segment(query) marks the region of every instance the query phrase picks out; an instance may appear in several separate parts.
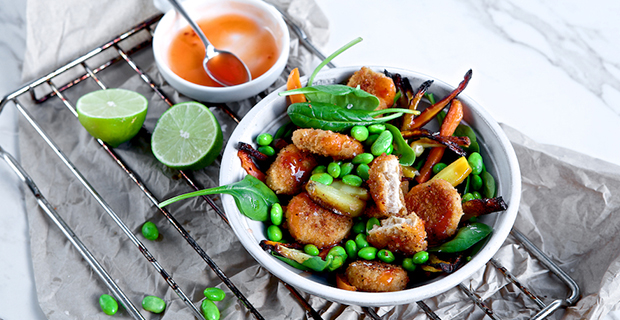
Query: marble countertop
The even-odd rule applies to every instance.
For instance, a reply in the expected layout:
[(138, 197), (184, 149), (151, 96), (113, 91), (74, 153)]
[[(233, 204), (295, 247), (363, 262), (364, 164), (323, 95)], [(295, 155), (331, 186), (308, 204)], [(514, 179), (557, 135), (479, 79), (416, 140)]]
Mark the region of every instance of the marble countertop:
[[(316, 0), (330, 22), (331, 37), (322, 50), (327, 54), (359, 35), (365, 39), (355, 50), (344, 54), (333, 61), (337, 65), (385, 65), (414, 70), (457, 84), (468, 69), (473, 69), (474, 75), (466, 94), (478, 101), (497, 121), (513, 127), (538, 142), (568, 148), (620, 166), (620, 153), (616, 137), (620, 136), (620, 23), (616, 16), (620, 9), (620, 2), (608, 0), (588, 2), (574, 0), (558, 1), (462, 1), (452, 0), (437, 2), (359, 0), (355, 2)], [(23, 203), (24, 195), (23, 188), (9, 168), (2, 162), (0, 168), (0, 199), (3, 203), (0, 218), (0, 319), (46, 319), (37, 304), (30, 258), (27, 222)], [(0, 0), (0, 96), (4, 96), (21, 85), (21, 65), (25, 47), (25, 1)], [(0, 115), (0, 146), (17, 156), (18, 149), (15, 125), (17, 116), (12, 108), (6, 108)]]

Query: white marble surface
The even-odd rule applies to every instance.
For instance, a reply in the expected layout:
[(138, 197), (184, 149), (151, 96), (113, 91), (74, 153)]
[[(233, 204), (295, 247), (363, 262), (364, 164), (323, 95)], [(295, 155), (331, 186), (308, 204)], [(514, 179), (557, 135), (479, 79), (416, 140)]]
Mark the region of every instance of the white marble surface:
[[(539, 142), (569, 148), (620, 165), (620, 150), (615, 139), (620, 135), (620, 23), (617, 18), (620, 2), (608, 0), (585, 1), (472, 1), (376, 1), (370, 0), (342, 1), (316, 0), (330, 20), (331, 38), (322, 51), (329, 53), (357, 36), (363, 37), (364, 41), (335, 60), (336, 65), (388, 65), (420, 71), (454, 84), (458, 83), (467, 69), (473, 69), (474, 76), (466, 92), (486, 108), (500, 122), (506, 123)], [(36, 301), (29, 249), (27, 222), (24, 211), (22, 187), (8, 167), (0, 161), (0, 258), (0, 319), (45, 319)], [(20, 69), (25, 43), (25, 1), (0, 0), (0, 97), (20, 86)], [(10, 107), (0, 113), (0, 146), (17, 155), (15, 127), (17, 114)]]

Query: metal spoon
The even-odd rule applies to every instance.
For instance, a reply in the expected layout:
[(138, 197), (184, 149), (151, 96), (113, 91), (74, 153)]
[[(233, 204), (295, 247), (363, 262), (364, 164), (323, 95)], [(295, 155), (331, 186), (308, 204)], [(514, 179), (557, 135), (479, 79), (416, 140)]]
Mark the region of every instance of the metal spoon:
[(230, 86), (242, 84), (251, 80), (251, 74), (248, 68), (243, 61), (231, 52), (215, 48), (208, 40), (200, 28), (189, 16), (177, 0), (168, 0), (179, 14), (180, 13), (188, 22), (191, 27), (199, 37), (205, 46), (205, 57), (203, 61), (203, 66), (208, 75), (216, 82), (224, 86)]

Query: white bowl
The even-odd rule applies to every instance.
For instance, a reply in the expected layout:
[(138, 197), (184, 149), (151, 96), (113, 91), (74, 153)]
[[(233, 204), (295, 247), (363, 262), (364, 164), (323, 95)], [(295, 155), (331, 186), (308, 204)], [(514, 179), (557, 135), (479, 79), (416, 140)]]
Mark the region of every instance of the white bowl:
[(153, 38), (153, 53), (158, 69), (166, 81), (173, 87), (186, 96), (200, 101), (218, 103), (242, 100), (258, 94), (274, 83), (283, 71), (288, 59), (290, 38), (287, 26), (281, 15), (274, 7), (260, 0), (189, 0), (182, 2), (183, 6), (194, 21), (206, 18), (214, 17), (232, 13), (242, 14), (252, 18), (261, 25), (269, 29), (275, 38), (278, 49), (278, 58), (274, 65), (266, 72), (260, 76), (244, 84), (227, 87), (212, 87), (199, 85), (188, 81), (180, 77), (169, 68), (169, 46), (176, 35), (188, 26), (187, 20), (173, 10), (168, 11), (159, 22), (155, 30)]
[[(340, 303), (364, 306), (387, 306), (411, 303), (438, 295), (458, 285), (484, 266), (502, 245), (510, 231), (517, 215), (521, 192), (521, 178), (517, 159), (511, 144), (498, 124), (480, 105), (463, 93), (458, 96), (464, 105), (464, 121), (475, 130), (487, 170), (496, 178), (498, 187), (498, 196), (502, 196), (509, 208), (505, 211), (484, 216), (478, 220), (493, 227), (493, 233), (484, 247), (472, 260), (453, 273), (404, 291), (380, 293), (356, 292), (341, 290), (327, 283), (323, 277), (298, 270), (278, 260), (260, 248), (259, 242), (266, 238), (264, 223), (251, 220), (240, 214), (231, 195), (222, 197), (223, 206), (232, 227), (238, 238), (251, 255), (263, 266), (280, 279), (301, 290)], [(280, 88), (255, 106), (243, 119), (232, 134), (225, 149), (220, 172), (220, 184), (228, 184), (241, 180), (246, 174), (238, 160), (236, 147), (239, 142), (253, 143), (257, 135), (264, 132), (274, 133), (289, 118), (286, 114), (286, 99), (277, 95), (285, 88)], [(441, 98), (451, 92), (455, 87), (428, 76), (410, 71), (394, 68), (370, 67), (381, 72), (385, 69), (393, 73), (399, 73), (410, 80), (413, 88), (417, 88), (422, 82), (431, 79), (435, 80), (429, 91)], [(315, 84), (324, 83), (341, 83), (360, 67), (348, 67), (327, 70), (320, 73)]]

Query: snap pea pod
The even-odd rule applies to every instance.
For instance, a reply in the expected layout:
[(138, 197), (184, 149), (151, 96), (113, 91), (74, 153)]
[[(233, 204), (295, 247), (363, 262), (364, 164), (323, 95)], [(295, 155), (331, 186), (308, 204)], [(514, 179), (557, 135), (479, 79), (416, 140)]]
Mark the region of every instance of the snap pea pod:
[(433, 252), (444, 252), (449, 253), (460, 252), (466, 250), (484, 238), (492, 232), (492, 228), (485, 224), (481, 223), (473, 223), (461, 228), (453, 239), (443, 244), (438, 247), (430, 248), (426, 251)]
[(411, 147), (404, 139), (399, 129), (391, 124), (385, 124), (386, 129), (392, 133), (393, 137), (394, 149), (393, 153), (399, 156), (399, 163), (405, 166), (409, 166), (413, 164), (416, 158), (415, 151)]
[[(394, 108), (372, 111), (353, 109), (349, 109), (331, 104), (318, 102), (305, 102), (303, 103), (296, 103), (292, 104), (288, 107), (287, 112), (292, 122), (299, 127), (329, 130), (336, 132), (340, 132), (348, 130), (355, 126), (360, 125), (365, 126), (378, 123), (383, 123), (399, 117), (404, 113), (418, 114), (420, 111), (406, 109)], [(386, 113), (394, 113), (390, 115), (376, 118), (374, 117)]]
[(483, 184), (483, 189), (482, 189), (484, 197), (488, 198), (492, 198), (495, 197), (496, 189), (496, 185), (495, 180), (492, 175), (485, 170), (481, 173), (480, 177), (482, 178)]

